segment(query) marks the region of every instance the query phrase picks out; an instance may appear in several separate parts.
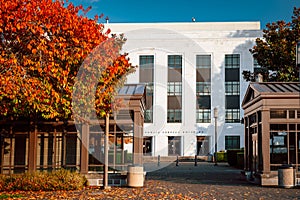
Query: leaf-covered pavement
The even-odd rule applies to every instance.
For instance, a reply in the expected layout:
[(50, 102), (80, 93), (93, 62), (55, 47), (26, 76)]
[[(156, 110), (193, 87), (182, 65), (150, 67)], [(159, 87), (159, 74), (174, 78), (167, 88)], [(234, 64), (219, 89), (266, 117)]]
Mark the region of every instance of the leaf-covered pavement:
[[(47, 192), (43, 191), (31, 192), (20, 191), (14, 192), (4, 192), (0, 193), (0, 199), (2, 195), (6, 199), (67, 199), (87, 199), (91, 200), (96, 199), (198, 199), (198, 196), (193, 194), (185, 194), (175, 191), (171, 188), (159, 181), (147, 181), (144, 187), (139, 188), (119, 187), (112, 187), (109, 189), (104, 190), (100, 188), (96, 187), (88, 187), (82, 190), (78, 191), (59, 191)], [(203, 195), (208, 195), (207, 193)]]
[(0, 193), (0, 199), (6, 196), (6, 199), (27, 199), (31, 200), (40, 199), (47, 199), (51, 200), (58, 199), (87, 200), (110, 199), (137, 199), (141, 200), (146, 199), (168, 199), (172, 200), (183, 199), (191, 200), (202, 199), (215, 200), (222, 199), (238, 199), (257, 199), (262, 200), (273, 199), (271, 200), (280, 199), (300, 199), (300, 189), (288, 189), (273, 187), (262, 187), (251, 185), (247, 186), (243, 185), (239, 186), (214, 185), (206, 184), (200, 184), (180, 183), (157, 180), (146, 180), (144, 187), (139, 188), (119, 187), (112, 187), (109, 189), (105, 190), (95, 187), (88, 187), (82, 190), (76, 191), (60, 191), (46, 192), (42, 191), (34, 192), (25, 192), (23, 191)]

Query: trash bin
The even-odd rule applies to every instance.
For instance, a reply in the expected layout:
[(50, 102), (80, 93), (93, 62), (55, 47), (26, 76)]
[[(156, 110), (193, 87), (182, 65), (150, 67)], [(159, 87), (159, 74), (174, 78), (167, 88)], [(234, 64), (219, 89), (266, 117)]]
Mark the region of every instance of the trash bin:
[(278, 186), (280, 187), (287, 188), (291, 188), (295, 186), (295, 172), (293, 166), (289, 165), (283, 165), (279, 167), (278, 172)]
[(127, 181), (127, 185), (130, 187), (143, 187), (144, 183), (144, 171), (142, 166), (136, 165), (130, 165), (128, 166)]

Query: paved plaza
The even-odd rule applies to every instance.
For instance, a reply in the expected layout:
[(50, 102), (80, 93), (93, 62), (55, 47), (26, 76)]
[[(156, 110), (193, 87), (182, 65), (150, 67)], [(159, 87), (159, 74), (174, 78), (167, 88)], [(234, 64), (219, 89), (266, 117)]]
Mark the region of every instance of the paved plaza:
[(296, 188), (288, 189), (276, 187), (264, 187), (250, 183), (244, 180), (241, 174), (241, 170), (231, 167), (226, 163), (219, 163), (216, 167), (214, 163), (202, 162), (198, 162), (196, 167), (193, 162), (181, 162), (177, 167), (174, 162), (166, 167), (159, 170), (147, 173), (146, 187), (147, 186), (147, 182), (156, 181), (168, 188), (170, 193), (183, 193), (194, 199), (281, 199), (300, 199), (300, 189)]

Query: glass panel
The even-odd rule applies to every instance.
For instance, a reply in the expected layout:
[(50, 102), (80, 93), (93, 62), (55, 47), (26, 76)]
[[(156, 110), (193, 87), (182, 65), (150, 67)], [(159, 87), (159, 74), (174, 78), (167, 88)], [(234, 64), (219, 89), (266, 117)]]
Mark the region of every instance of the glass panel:
[(270, 118), (287, 118), (287, 111), (285, 110), (271, 110), (270, 113)]
[(240, 55), (238, 54), (228, 54), (226, 55), (225, 56), (225, 68), (239, 68), (240, 66)]
[(225, 118), (225, 122), (228, 123), (240, 123), (240, 110), (238, 109), (226, 109)]
[(197, 123), (210, 123), (211, 121), (211, 110), (209, 109), (197, 109), (196, 112), (196, 119)]
[(180, 123), (181, 121), (181, 110), (175, 109), (168, 109), (168, 111), (167, 122), (174, 123)]
[(240, 136), (225, 136), (225, 148), (226, 150), (231, 149), (239, 149), (240, 147)]
[(168, 55), (168, 67), (173, 68), (182, 68), (182, 56), (180, 55)]
[(197, 82), (196, 85), (196, 94), (199, 95), (210, 95), (211, 93), (211, 83), (207, 82)]
[(168, 86), (167, 91), (168, 91), (168, 95), (175, 96), (181, 96), (182, 94), (182, 83), (180, 82), (168, 82)]
[(196, 55), (196, 68), (211, 68), (211, 55)]
[(240, 93), (240, 82), (225, 82), (225, 94), (228, 95), (239, 95)]
[(287, 132), (281, 132), (277, 131), (279, 132), (271, 132), (270, 135), (270, 158), (271, 164), (279, 164), (288, 163), (288, 159), (287, 137)]
[(296, 164), (296, 133), (294, 132), (290, 132), (288, 136), (289, 136), (289, 162), (288, 160), (289, 164)]
[(289, 118), (295, 118), (295, 110), (289, 110)]

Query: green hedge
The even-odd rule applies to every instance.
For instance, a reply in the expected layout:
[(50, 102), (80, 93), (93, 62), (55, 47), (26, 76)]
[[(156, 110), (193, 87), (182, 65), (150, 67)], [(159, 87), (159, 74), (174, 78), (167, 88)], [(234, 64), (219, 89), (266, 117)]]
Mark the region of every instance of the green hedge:
[(50, 172), (38, 172), (19, 174), (14, 174), (9, 176), (7, 175), (0, 175), (0, 191), (14, 191), (18, 190), (29, 191), (43, 191), (66, 190), (77, 190), (82, 188), (88, 184), (86, 178), (78, 173), (62, 169)]
[(217, 152), (217, 162), (227, 162), (227, 153), (225, 152)]

